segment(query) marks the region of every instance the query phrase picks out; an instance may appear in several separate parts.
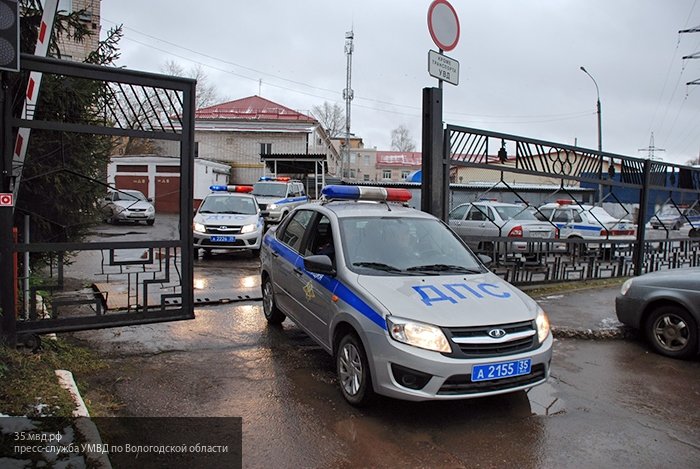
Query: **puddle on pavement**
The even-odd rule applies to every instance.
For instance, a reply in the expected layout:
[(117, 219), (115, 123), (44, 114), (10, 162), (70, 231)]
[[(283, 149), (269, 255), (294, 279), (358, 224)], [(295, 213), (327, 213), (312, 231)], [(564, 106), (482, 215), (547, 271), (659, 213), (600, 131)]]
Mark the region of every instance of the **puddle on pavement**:
[(555, 388), (548, 382), (532, 388), (527, 393), (528, 399), (530, 403), (531, 410), (533, 414), (541, 416), (551, 416), (566, 413), (566, 407), (564, 402), (557, 395)]

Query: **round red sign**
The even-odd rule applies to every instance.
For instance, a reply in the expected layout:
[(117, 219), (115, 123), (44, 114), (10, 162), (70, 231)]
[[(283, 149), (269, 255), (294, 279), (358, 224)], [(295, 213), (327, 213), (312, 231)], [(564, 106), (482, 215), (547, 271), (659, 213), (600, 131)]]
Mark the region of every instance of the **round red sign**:
[(460, 32), (460, 26), (456, 11), (450, 3), (446, 0), (434, 0), (431, 4), (428, 10), (428, 26), (430, 34), (435, 44), (443, 51), (449, 51), (455, 48), (459, 40)]

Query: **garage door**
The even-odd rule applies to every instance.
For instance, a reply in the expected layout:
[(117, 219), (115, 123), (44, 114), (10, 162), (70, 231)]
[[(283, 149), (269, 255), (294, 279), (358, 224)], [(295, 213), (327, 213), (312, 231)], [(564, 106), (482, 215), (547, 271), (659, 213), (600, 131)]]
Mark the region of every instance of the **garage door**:
[(179, 213), (179, 194), (180, 176), (156, 176), (155, 193), (155, 208), (158, 213)]
[(149, 179), (147, 175), (134, 176), (122, 175), (116, 175), (115, 178), (116, 189), (124, 189), (137, 190), (144, 194), (148, 198), (148, 193)]

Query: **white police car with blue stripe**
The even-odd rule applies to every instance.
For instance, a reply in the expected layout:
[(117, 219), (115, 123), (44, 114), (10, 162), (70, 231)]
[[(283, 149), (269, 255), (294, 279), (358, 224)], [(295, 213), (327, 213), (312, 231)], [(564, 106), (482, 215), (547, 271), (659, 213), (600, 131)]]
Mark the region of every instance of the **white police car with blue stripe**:
[(196, 257), (200, 248), (204, 250), (205, 255), (210, 255), (213, 249), (229, 251), (249, 250), (254, 256), (259, 254), (265, 225), (263, 216), (265, 213), (260, 210), (256, 198), (250, 194), (253, 186), (229, 185), (210, 185), (211, 193), (206, 196), (200, 205), (193, 220), (194, 253)]
[(262, 176), (259, 181), (254, 184), (252, 193), (256, 196), (261, 210), (267, 211), (268, 215), (265, 220), (270, 223), (276, 223), (280, 221), (293, 209), (297, 206), (309, 202), (309, 197), (305, 194), (304, 185), (300, 181), (285, 177)]
[(543, 383), (548, 378), (553, 342), (547, 316), (534, 300), (489, 271), (456, 234), (441, 221), (430, 215), (393, 202), (406, 202), (411, 198), (408, 190), (350, 186), (326, 186), (321, 202), (299, 206), (279, 225), (271, 228), (265, 235), (261, 252), (261, 279), (264, 315), (270, 324), (280, 324), (287, 316), (335, 358), (340, 388), (347, 401), (355, 405), (365, 404), (377, 394), (408, 400), (460, 399), (518, 391)]

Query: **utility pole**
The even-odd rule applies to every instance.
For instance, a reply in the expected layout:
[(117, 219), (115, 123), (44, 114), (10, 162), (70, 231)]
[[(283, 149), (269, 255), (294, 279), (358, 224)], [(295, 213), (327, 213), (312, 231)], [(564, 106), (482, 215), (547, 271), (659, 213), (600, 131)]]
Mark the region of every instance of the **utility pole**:
[(654, 156), (655, 151), (656, 152), (661, 152), (665, 151), (665, 149), (661, 149), (654, 146), (654, 134), (655, 133), (651, 132), (650, 143), (648, 147), (646, 148), (641, 148), (637, 150), (640, 151), (644, 151), (648, 152), (647, 154), (647, 158), (651, 160), (661, 159), (659, 158)]
[(347, 58), (346, 75), (346, 87), (343, 91), (343, 98), (346, 103), (346, 120), (344, 146), (344, 151), (342, 152), (341, 167), (341, 179), (345, 177), (347, 170), (349, 173), (350, 139), (351, 111), (351, 103), (354, 97), (354, 93), (351, 86), (352, 64), (353, 43), (354, 35), (352, 30), (345, 33), (345, 53)]
[[(700, 32), (700, 26), (696, 26), (696, 27), (679, 31), (679, 34), (686, 33), (691, 33)], [(696, 52), (696, 53), (686, 56), (682, 57), (683, 60), (700, 58), (700, 52)], [(686, 83), (687, 87), (689, 85), (700, 85), (700, 79), (697, 79)]]

